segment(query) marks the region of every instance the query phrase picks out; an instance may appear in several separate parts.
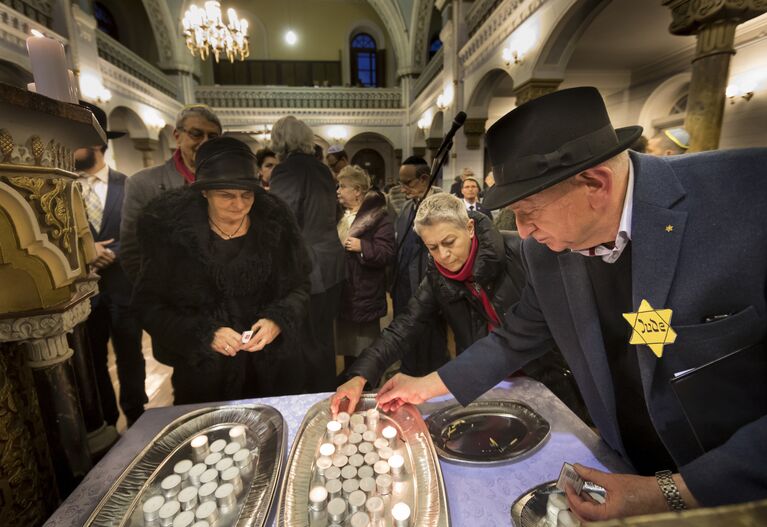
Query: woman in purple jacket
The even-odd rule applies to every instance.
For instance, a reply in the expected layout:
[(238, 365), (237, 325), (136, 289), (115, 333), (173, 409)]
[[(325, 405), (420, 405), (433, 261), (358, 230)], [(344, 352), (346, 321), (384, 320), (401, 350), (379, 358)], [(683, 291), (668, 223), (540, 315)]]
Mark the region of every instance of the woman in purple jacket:
[(347, 166), (342, 169), (338, 176), (337, 197), (345, 211), (337, 226), (339, 238), (346, 251), (347, 281), (342, 295), (340, 315), (337, 321), (337, 353), (345, 357), (345, 367), (349, 366), (362, 350), (371, 345), (380, 334), (380, 319), (387, 313), (386, 292), (386, 268), (395, 254), (394, 229), (386, 208), (386, 197), (378, 190), (370, 188), (370, 178), (360, 166)]

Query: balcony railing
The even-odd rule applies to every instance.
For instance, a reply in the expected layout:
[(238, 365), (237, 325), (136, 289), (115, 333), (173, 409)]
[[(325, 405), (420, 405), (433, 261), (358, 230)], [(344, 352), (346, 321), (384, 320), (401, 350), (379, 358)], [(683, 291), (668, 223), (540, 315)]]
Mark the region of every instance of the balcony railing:
[(400, 88), (317, 88), (262, 86), (205, 86), (196, 88), (196, 100), (215, 108), (287, 108), (310, 109), (402, 109), (401, 92)]
[(48, 0), (39, 0), (32, 2), (21, 0), (0, 0), (1, 3), (6, 5), (28, 18), (50, 29), (52, 22), (52, 14), (53, 8), (52, 1)]
[(99, 57), (171, 97), (177, 98), (177, 92), (175, 84), (160, 70), (117, 41), (97, 29), (96, 33)]
[(444, 61), (443, 48), (440, 48), (428, 63), (417, 79), (415, 85), (413, 95), (414, 98), (418, 97), (421, 93), (442, 70), (444, 66)]
[(467, 18), (467, 26), (469, 36), (473, 36), (482, 24), (495, 10), (495, 8), (504, 0), (475, 0), (469, 11)]
[(9, 2), (5, 0), (0, 0), (0, 46), (5, 45), (11, 50), (24, 56), (27, 56), (26, 39), (30, 33), (31, 29), (36, 29), (41, 31), (49, 37), (53, 38), (65, 45), (68, 43), (67, 39), (53, 32), (42, 22), (35, 18), (25, 15), (23, 10), (16, 9), (8, 5)]

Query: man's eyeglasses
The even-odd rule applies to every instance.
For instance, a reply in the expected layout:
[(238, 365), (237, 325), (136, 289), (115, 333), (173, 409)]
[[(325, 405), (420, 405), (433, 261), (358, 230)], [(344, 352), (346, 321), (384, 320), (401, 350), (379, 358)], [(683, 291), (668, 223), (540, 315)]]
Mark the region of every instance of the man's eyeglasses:
[(190, 137), (195, 140), (201, 140), (204, 138), (211, 139), (215, 139), (221, 135), (217, 132), (207, 132), (194, 128), (187, 129), (183, 128), (179, 128), (177, 129), (185, 133)]
[(418, 178), (413, 178), (407, 181), (399, 179), (401, 180), (399, 180), (401, 186), (406, 186), (412, 188), (418, 180)]

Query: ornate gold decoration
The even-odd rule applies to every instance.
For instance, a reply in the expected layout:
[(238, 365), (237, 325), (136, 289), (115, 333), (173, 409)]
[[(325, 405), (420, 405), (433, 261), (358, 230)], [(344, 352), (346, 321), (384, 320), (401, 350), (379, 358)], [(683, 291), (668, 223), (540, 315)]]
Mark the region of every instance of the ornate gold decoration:
[(2, 162), (9, 162), (15, 146), (12, 137), (8, 131), (4, 129), (0, 129), (0, 154), (2, 154)]
[[(38, 201), (43, 214), (46, 225), (52, 228), (51, 235), (54, 240), (60, 241), (62, 248), (68, 252), (72, 253), (72, 245), (68, 236), (74, 232), (72, 217), (62, 193), (66, 188), (68, 181), (63, 178), (44, 179), (39, 177), (21, 176), (9, 176), (8, 181), (15, 186), (29, 191), (27, 198), (28, 202)], [(43, 192), (46, 181), (52, 183), (53, 189), (47, 192)]]
[(514, 91), (516, 98), (516, 105), (518, 106), (539, 97), (556, 91), (562, 81), (561, 79), (532, 79), (517, 87)]
[(41, 166), (43, 157), (45, 153), (45, 147), (39, 136), (34, 135), (29, 138), (28, 143), (30, 149), (34, 158), (36, 166)]
[(664, 4), (672, 11), (672, 21), (669, 30), (672, 34), (681, 35), (687, 35), (696, 34), (700, 29), (713, 23), (726, 21), (738, 24), (760, 15), (767, 10), (767, 1), (763, 0), (664, 0)]
[(16, 143), (8, 130), (0, 128), (0, 162), (12, 164), (59, 168), (69, 171), (74, 171), (74, 160), (72, 150), (53, 139), (46, 144), (39, 135), (31, 135), (24, 144)]

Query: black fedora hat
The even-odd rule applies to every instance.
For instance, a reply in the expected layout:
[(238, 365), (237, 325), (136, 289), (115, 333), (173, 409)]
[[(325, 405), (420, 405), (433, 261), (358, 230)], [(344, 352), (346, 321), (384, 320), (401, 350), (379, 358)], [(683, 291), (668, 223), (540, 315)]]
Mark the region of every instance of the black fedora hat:
[(221, 189), (231, 189), (252, 190), (261, 187), (257, 175), (257, 163), (255, 155), (247, 144), (230, 136), (222, 136), (209, 140), (202, 144), (197, 150), (195, 158), (195, 182), (190, 186), (198, 190)]
[(614, 129), (609, 119), (603, 99), (595, 87), (579, 87), (559, 91), (545, 95), (521, 105), (508, 113), (490, 127), (486, 135), (486, 142), (496, 184), (487, 191), (483, 204), (486, 208), (497, 209), (525, 198), (611, 158), (629, 147), (642, 134), (642, 126), (632, 126)]
[(126, 132), (109, 131), (107, 124), (107, 116), (104, 110), (90, 103), (80, 100), (79, 104), (91, 111), (99, 124), (104, 131), (108, 139), (114, 139), (126, 135)]

